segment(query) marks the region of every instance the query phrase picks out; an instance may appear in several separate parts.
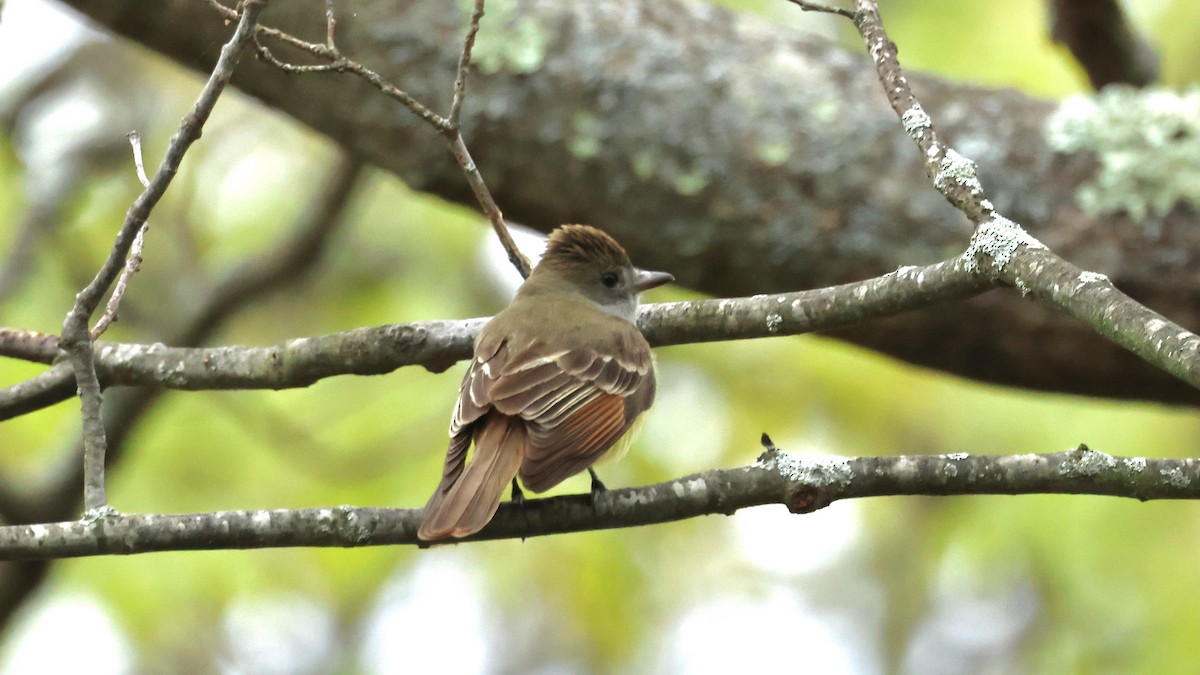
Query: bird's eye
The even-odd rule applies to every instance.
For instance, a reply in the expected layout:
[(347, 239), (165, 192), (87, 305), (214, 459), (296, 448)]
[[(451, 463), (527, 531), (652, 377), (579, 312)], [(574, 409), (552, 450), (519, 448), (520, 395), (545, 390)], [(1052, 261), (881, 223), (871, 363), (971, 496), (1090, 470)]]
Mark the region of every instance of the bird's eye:
[(604, 273), (601, 277), (601, 283), (607, 288), (615, 288), (618, 284), (619, 278), (616, 272), (609, 271)]

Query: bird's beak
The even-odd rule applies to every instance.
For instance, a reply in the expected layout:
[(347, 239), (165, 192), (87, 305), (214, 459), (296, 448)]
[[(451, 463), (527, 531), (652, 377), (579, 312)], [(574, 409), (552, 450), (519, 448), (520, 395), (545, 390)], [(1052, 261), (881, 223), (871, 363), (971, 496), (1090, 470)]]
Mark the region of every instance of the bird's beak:
[(638, 269), (635, 270), (634, 287), (638, 293), (644, 292), (648, 290), (674, 281), (673, 275), (665, 272), (650, 271)]

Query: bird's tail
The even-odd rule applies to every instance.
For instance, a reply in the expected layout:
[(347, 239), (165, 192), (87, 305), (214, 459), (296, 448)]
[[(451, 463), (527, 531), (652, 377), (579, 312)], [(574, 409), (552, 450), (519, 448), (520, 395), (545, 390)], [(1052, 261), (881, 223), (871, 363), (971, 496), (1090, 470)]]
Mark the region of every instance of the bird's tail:
[(435, 540), (447, 537), (461, 538), (472, 534), (483, 528), (497, 511), (503, 492), (516, 475), (525, 455), (526, 433), (523, 420), (493, 413), (478, 422), (474, 437), (475, 451), (464, 469), (466, 439), (452, 439), (444, 478), (425, 507), (418, 537), (423, 540)]

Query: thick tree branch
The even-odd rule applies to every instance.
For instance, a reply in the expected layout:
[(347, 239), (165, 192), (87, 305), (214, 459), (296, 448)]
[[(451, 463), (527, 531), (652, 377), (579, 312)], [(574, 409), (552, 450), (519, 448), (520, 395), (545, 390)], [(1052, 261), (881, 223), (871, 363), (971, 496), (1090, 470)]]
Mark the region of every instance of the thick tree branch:
[[(1089, 494), (1145, 499), (1200, 499), (1200, 459), (1119, 458), (1082, 447), (1054, 454), (974, 455), (966, 454), (847, 458), (833, 457), (807, 458), (769, 449), (753, 466), (705, 472), (654, 485), (610, 490), (595, 495), (575, 495), (503, 504), (491, 523), (470, 540), (519, 539), (552, 534), (640, 526), (714, 514), (730, 515), (745, 507), (781, 503), (797, 514), (811, 512), (840, 499), (900, 495)], [(18, 560), (202, 549), (242, 549), (307, 546), (348, 547), (403, 544), (428, 545), (416, 539), (420, 509), (336, 507), (292, 510), (234, 511), (172, 515), (115, 515), (83, 521), (0, 527), (0, 559)]]
[[(719, 297), (830, 285), (941, 259), (966, 245), (969, 226), (939, 195), (928, 190), (921, 160), (905, 145), (864, 60), (820, 39), (691, 0), (566, 2), (551, 0), (492, 0), (487, 20), (498, 27), (481, 33), (475, 49), (470, 101), (461, 113), (472, 152), (506, 214), (545, 231), (562, 222), (593, 222), (614, 234), (644, 266), (672, 271), (681, 283)], [(910, 74), (909, 79), (946, 138), (975, 155), (995, 207), (1076, 265), (1105, 274), (1122, 290), (1186, 327), (1200, 326), (1200, 269), (1187, 262), (1200, 241), (1194, 210), (1179, 208), (1155, 222), (1137, 223), (1124, 216), (1086, 214), (1075, 201), (1076, 191), (1094, 181), (1096, 166), (1088, 157), (1056, 154), (1041, 131), (1053, 106), (1006, 91), (988, 91)], [(1084, 394), (1197, 403), (1196, 390), (1144, 364), (1057, 311), (1000, 293), (837, 333), (842, 337), (911, 361), (986, 381)], [(243, 64), (234, 83), (420, 189), (473, 205), (475, 197), (427, 124), (382, 105), (375, 89), (349, 77), (296, 77), (264, 64)], [(456, 36), (469, 21), (466, 7), (435, 2), (409, 2), (401, 12), (383, 0), (361, 0), (337, 23), (340, 47), (425, 100), (450, 105), (446, 82), (462, 54)], [(179, 3), (152, 13), (135, 0), (69, 0), (106, 26), (197, 69), (211, 67), (211, 46), (225, 28), (206, 3)], [(299, 35), (311, 34), (325, 7), (320, 0), (298, 0), (272, 7), (264, 22)]]

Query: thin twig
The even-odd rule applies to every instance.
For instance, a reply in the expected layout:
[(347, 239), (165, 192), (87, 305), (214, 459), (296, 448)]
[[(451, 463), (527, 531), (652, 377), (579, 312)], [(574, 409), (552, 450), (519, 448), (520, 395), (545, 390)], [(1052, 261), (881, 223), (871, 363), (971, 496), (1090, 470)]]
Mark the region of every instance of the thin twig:
[[(338, 227), (346, 223), (345, 212), (362, 171), (362, 162), (343, 158), (323, 180), (325, 187), (308, 207), (290, 235), (267, 253), (250, 258), (230, 272), (191, 315), (182, 319), (182, 325), (167, 342), (174, 344), (197, 346), (224, 327), (242, 311), (274, 290), (299, 281), (317, 265)], [(82, 479), (82, 469), (76, 458), (82, 453), (77, 440), (64, 454), (66, 461), (46, 484), (33, 491), (4, 489), (5, 484), (16, 481), (0, 481), (0, 514), (10, 523), (56, 522), (71, 518), (79, 499), (78, 486)], [(110, 467), (121, 461), (123, 446), (137, 425), (163, 396), (166, 390), (159, 388), (137, 388), (115, 392), (105, 403), (105, 422), (109, 446), (107, 460)], [(20, 568), (0, 567), (0, 627), (4, 626), (15, 611), (40, 588), (41, 575), (32, 572), (46, 569), (45, 561), (38, 563), (22, 563)], [(24, 479), (21, 487), (28, 487), (28, 480)]]
[(511, 235), (500, 209), (492, 196), (459, 131), (453, 130), (443, 134), (447, 139), (454, 158), (461, 168), (483, 211), (507, 254), (510, 261), (516, 268), (523, 278), (528, 278), (531, 272), (531, 266), (527, 257), (520, 251)]
[[(318, 44), (305, 41), (277, 29), (259, 25), (256, 30), (255, 43), (258, 54), (274, 66), (286, 72), (299, 73), (328, 72), (349, 72), (363, 79), (385, 95), (398, 101), (421, 119), (442, 132), (449, 127), (448, 121), (428, 108), (406, 92), (388, 83), (381, 75), (357, 62), (342, 56), (333, 39), (332, 30), (336, 22), (327, 22), (327, 44)], [(260, 35), (276, 39), (287, 45), (306, 52), (329, 63), (323, 65), (304, 66), (287, 63), (277, 58), (259, 42)], [(238, 13), (215, 0), (206, 1), (228, 20), (236, 17)]]
[[(117, 320), (119, 307), (127, 289), (128, 283), (133, 274), (138, 271), (143, 260), (144, 239), (149, 227), (148, 218), (141, 226), (135, 237), (125, 264), (107, 304), (104, 312), (90, 332), (92, 342), (100, 338), (111, 323)], [(139, 133), (135, 129), (126, 135), (131, 146), (137, 177), (144, 188), (150, 188), (150, 181), (145, 171)]]
[[(449, 118), (441, 117), (402, 89), (388, 82), (376, 72), (343, 55), (335, 44), (333, 31), (335, 24), (332, 0), (326, 0), (327, 30), (327, 44), (310, 43), (273, 28), (259, 27), (258, 34), (276, 39), (288, 45), (306, 52), (326, 62), (322, 64), (298, 65), (282, 61), (255, 38), (256, 49), (261, 58), (282, 71), (299, 74), (326, 72), (349, 72), (365, 80), (381, 92), (399, 102), (431, 126), (446, 139), (452, 154), (465, 175), (480, 206), (504, 248), (510, 261), (524, 278), (529, 276), (531, 268), (529, 261), (519, 249), (509, 232), (502, 213), (487, 187), (462, 138), (459, 128), (461, 112), (466, 94), (466, 81), (472, 50), (484, 9), (484, 0), (476, 0), (468, 31), (458, 63), (452, 103)], [(215, 0), (207, 0), (216, 10), (229, 19), (233, 12)]]
[(484, 12), (485, 0), (475, 0), (469, 27), (459, 59), (454, 87), (454, 94), (450, 112), (448, 118), (450, 126), (457, 131), (460, 127), (460, 116), (466, 93), (466, 81), (471, 60), (471, 54)]
[(228, 82), (242, 50), (251, 40), (253, 33), (251, 29), (268, 0), (247, 0), (243, 5), (242, 20), (233, 38), (223, 47), (218, 62), (192, 110), (183, 119), (178, 131), (172, 138), (158, 170), (149, 184), (132, 205), (106, 261), (91, 283), (80, 293), (74, 311), (89, 316), (96, 310), (101, 298), (116, 279), (138, 230), (161, 198), (177, 173), (183, 157), (190, 147), (199, 137), (203, 126)]
[(252, 41), (254, 24), (268, 0), (247, 0), (242, 3), (239, 25), (232, 38), (222, 49), (218, 62), (193, 108), (180, 125), (155, 176), (131, 206), (108, 257), (94, 278), (76, 297), (75, 305), (65, 319), (60, 344), (70, 358), (78, 385), (83, 419), (84, 459), (84, 508), (90, 512), (107, 506), (104, 482), (105, 434), (101, 413), (101, 392), (94, 365), (91, 336), (87, 326), (101, 299), (125, 267), (124, 263), (150, 213), (170, 185), (187, 150), (199, 136), (203, 126), (230, 78), (242, 51)]
[(326, 0), (326, 46), (331, 49), (335, 49), (334, 37), (337, 22), (336, 19), (333, 0)]
[(143, 261), (142, 253), (144, 245), (144, 238), (149, 226), (148, 220), (142, 224), (134, 239), (128, 257), (107, 304), (104, 312), (90, 331), (90, 336), (93, 341), (99, 339), (107, 329), (109, 325), (117, 320), (120, 304), (126, 292), (129, 281), (134, 273), (138, 272)]
[(832, 7), (804, 0), (786, 0), (798, 6), (805, 11), (836, 14), (853, 20), (855, 17), (852, 11), (844, 9)]
[(127, 138), (131, 146), (134, 157), (136, 172), (139, 180), (144, 187), (148, 188), (151, 184), (145, 171), (140, 138), (140, 134), (135, 130), (127, 133)]
[(524, 279), (531, 273), (531, 266), (527, 257), (520, 251), (511, 235), (500, 209), (490, 192), (462, 137), (460, 127), (461, 112), (466, 96), (466, 84), (472, 51), (484, 12), (485, 0), (475, 0), (468, 30), (458, 63), (451, 109), (448, 117), (449, 129), (441, 132), (450, 145), (452, 154), (462, 170), (484, 213), (512, 263)]

